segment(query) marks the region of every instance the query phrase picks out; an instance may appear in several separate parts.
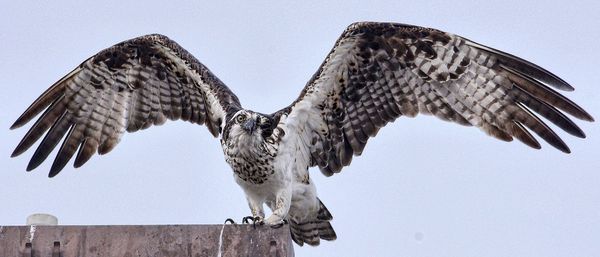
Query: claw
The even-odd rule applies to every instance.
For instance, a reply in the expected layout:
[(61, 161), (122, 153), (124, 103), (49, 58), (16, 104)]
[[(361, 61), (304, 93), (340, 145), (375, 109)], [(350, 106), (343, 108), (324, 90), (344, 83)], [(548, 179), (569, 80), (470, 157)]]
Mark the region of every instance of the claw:
[(249, 224), (249, 220), (252, 220), (250, 221), (254, 222), (254, 217), (250, 216), (246, 216), (242, 218), (242, 224)]
[(250, 219), (252, 222), (253, 228), (256, 228), (256, 225), (263, 225), (264, 223), (262, 217), (256, 216), (247, 216), (242, 218), (242, 224), (250, 224), (249, 221)]
[(234, 220), (230, 218), (227, 218), (224, 223), (224, 224), (228, 224), (227, 223), (234, 225), (232, 224), (236, 224)]

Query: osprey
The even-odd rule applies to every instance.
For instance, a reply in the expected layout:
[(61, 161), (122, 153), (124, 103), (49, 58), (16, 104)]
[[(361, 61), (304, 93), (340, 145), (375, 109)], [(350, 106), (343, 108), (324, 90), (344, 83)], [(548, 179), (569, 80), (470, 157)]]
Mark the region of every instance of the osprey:
[[(559, 150), (569, 153), (569, 147), (535, 113), (573, 135), (584, 139), (585, 133), (562, 112), (582, 120), (593, 121), (592, 115), (551, 88), (569, 91), (574, 90), (568, 83), (543, 68), (517, 57), (458, 36), (434, 29), (394, 23), (359, 22), (352, 24), (345, 30), (315, 74), (292, 104), (271, 114), (264, 114), (244, 109), (235, 94), (192, 55), (175, 42), (162, 35), (148, 35), (121, 42), (89, 58), (49, 88), (16, 120), (11, 129), (22, 126), (44, 111), (15, 149), (12, 156), (19, 156), (45, 134), (27, 167), (28, 171), (38, 167), (66, 134), (49, 173), (50, 178), (57, 175), (77, 151), (73, 167), (81, 167), (95, 152), (106, 154), (116, 146), (124, 132), (133, 132), (163, 123), (167, 120), (182, 120), (206, 126), (212, 135), (219, 137), (226, 161), (232, 168), (235, 180), (245, 192), (253, 220), (275, 227), (289, 221), (292, 239), (298, 244), (319, 245), (320, 239), (333, 240), (337, 237), (331, 226), (332, 215), (317, 197), (315, 186), (309, 177), (309, 168), (317, 165), (326, 177), (337, 173), (350, 164), (353, 156), (361, 155), (369, 138), (375, 136), (379, 129), (401, 116), (413, 117), (420, 113), (433, 115), (441, 119), (467, 126), (475, 126), (497, 139), (510, 141), (515, 138), (534, 148), (541, 147), (531, 131)], [(263, 208), (265, 204), (273, 211), (266, 219)]]

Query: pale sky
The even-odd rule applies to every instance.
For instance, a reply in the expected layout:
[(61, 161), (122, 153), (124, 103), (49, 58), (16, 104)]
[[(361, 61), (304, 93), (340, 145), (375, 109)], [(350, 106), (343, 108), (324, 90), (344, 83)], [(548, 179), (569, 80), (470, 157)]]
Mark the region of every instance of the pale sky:
[[(238, 95), (244, 107), (268, 114), (291, 103), (320, 64), (346, 26), (355, 21), (391, 21), (438, 28), (522, 57), (550, 70), (573, 85), (577, 91), (564, 93), (600, 120), (599, 66), (600, 6), (595, 1), (403, 1), (386, 1), (204, 2), (150, 1), (137, 2), (117, 1), (3, 1), (0, 11), (0, 84), (4, 91), (0, 96), (0, 206), (0, 225), (22, 225), (29, 214), (39, 212), (54, 213), (62, 225), (153, 224), (221, 224), (228, 216), (237, 220), (250, 213), (243, 194), (235, 183), (230, 169), (225, 162), (217, 139), (212, 138), (205, 127), (182, 122), (172, 122), (137, 133), (124, 135), (120, 144), (108, 155), (95, 157), (76, 171), (71, 164), (52, 180), (46, 177), (52, 162), (48, 160), (32, 173), (24, 172), (33, 149), (15, 159), (9, 155), (30, 126), (13, 131), (7, 129), (29, 104), (49, 86), (91, 55), (122, 40), (150, 33), (161, 33), (177, 41), (207, 66)], [(448, 123), (429, 116), (420, 116), (414, 119), (400, 118), (369, 141), (364, 153), (340, 174), (326, 178), (315, 168), (312, 173), (320, 198), (333, 214), (338, 240), (315, 247), (296, 247), (296, 256), (350, 256), (463, 257), (600, 256), (600, 125), (576, 120), (589, 137), (585, 139), (575, 138), (553, 126), (574, 153), (564, 154), (543, 142), (541, 150), (531, 149), (519, 142), (505, 143), (489, 137), (479, 130)]]

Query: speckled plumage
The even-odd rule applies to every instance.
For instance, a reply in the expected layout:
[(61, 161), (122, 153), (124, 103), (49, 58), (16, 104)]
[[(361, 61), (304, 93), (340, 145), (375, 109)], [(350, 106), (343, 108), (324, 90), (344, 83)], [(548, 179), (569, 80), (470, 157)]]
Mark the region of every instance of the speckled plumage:
[(343, 167), (349, 165), (353, 156), (362, 154), (369, 138), (375, 136), (380, 129), (400, 116), (413, 117), (420, 113), (433, 115), (443, 120), (480, 128), (489, 135), (507, 142), (515, 138), (534, 148), (541, 148), (531, 131), (562, 152), (571, 152), (566, 144), (535, 113), (576, 137), (586, 136), (563, 112), (581, 120), (594, 121), (590, 114), (551, 88), (570, 91), (574, 89), (560, 78), (536, 65), (516, 57), (458, 36), (433, 29), (394, 23), (359, 22), (351, 25), (344, 31), (316, 73), (291, 105), (271, 114), (261, 114), (244, 109), (233, 92), (195, 58), (175, 42), (162, 35), (147, 35), (119, 43), (91, 57), (44, 92), (17, 120), (11, 128), (20, 127), (45, 110), (13, 152), (13, 157), (23, 153), (45, 134), (44, 138), (33, 155), (26, 170), (32, 170), (41, 164), (66, 134), (50, 172), (51, 177), (58, 174), (78, 150), (73, 166), (80, 167), (96, 152), (103, 155), (114, 148), (125, 131), (131, 132), (179, 119), (206, 126), (215, 137), (220, 137), (226, 161), (232, 168), (235, 180), (244, 190), (253, 216), (263, 219), (265, 203), (274, 213), (263, 221), (272, 226), (289, 220), (293, 240), (299, 244), (319, 245), (320, 239), (334, 240), (336, 235), (330, 223), (332, 215), (318, 198), (308, 172), (309, 167), (316, 166), (327, 176), (341, 171)]
[(263, 184), (269, 177), (275, 173), (274, 160), (277, 157), (279, 145), (284, 134), (281, 128), (276, 128), (277, 122), (269, 119), (273, 119), (263, 114), (251, 113), (245, 111), (240, 111), (232, 119), (241, 115), (252, 115), (252, 119), (260, 119), (259, 116), (270, 122), (263, 128), (257, 128), (261, 131), (256, 131), (255, 135), (246, 135), (246, 132), (233, 126), (237, 122), (231, 121), (229, 126), (225, 126), (224, 134), (229, 135), (221, 138), (221, 142), (226, 161), (232, 168), (236, 176), (243, 181), (255, 184)]

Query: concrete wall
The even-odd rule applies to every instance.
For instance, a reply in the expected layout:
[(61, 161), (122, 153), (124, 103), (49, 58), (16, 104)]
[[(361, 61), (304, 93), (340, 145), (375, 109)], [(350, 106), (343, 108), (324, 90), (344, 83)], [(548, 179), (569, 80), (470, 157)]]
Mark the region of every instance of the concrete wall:
[(252, 227), (252, 225), (163, 225), (131, 226), (0, 226), (0, 256), (68, 257), (117, 256), (121, 257), (182, 256), (198, 257), (205, 256), (276, 256), (287, 257), (294, 256), (293, 248), (288, 225), (275, 229), (265, 226)]

